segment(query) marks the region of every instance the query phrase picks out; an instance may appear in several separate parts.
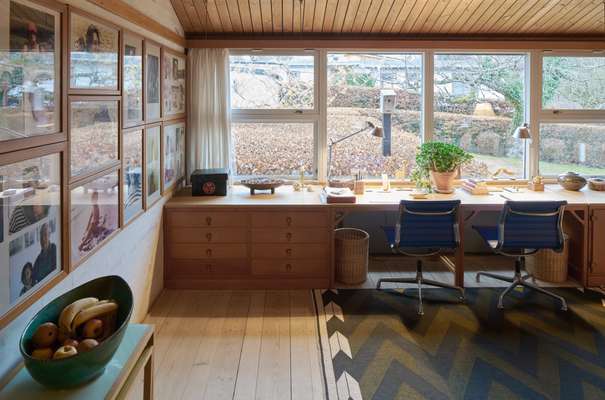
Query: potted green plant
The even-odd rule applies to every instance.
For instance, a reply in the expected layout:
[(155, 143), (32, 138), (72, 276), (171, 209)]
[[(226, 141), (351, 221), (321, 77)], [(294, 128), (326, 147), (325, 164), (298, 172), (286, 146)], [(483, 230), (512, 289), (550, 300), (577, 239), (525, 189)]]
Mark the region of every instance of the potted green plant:
[(469, 162), (473, 159), (472, 155), (456, 145), (440, 142), (428, 142), (421, 145), (416, 156), (416, 165), (412, 173), (412, 179), (418, 187), (428, 187), (432, 186), (438, 193), (452, 193), (454, 189), (454, 183), (459, 167), (464, 164)]

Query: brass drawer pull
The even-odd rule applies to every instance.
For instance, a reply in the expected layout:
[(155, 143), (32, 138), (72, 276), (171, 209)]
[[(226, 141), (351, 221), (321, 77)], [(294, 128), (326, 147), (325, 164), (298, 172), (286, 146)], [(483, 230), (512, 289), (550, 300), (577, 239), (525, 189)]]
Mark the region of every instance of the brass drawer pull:
[(213, 256), (212, 255), (212, 249), (207, 249), (206, 251), (206, 255), (209, 257)]
[(292, 269), (292, 265), (288, 263), (288, 264), (285, 265), (286, 271), (290, 272)]
[(207, 218), (206, 216), (206, 223), (209, 227), (210, 226), (212, 222), (212, 218), (208, 216)]
[(291, 256), (292, 254), (292, 249), (288, 248), (287, 250), (286, 248), (286, 254), (287, 256)]
[(292, 237), (292, 233), (291, 232), (287, 232), (286, 235), (286, 237), (287, 241), (291, 241)]
[(292, 222), (292, 219), (289, 215), (286, 219), (286, 224), (289, 226), (291, 226)]
[(207, 233), (206, 236), (208, 242), (210, 242), (212, 239), (212, 233)]

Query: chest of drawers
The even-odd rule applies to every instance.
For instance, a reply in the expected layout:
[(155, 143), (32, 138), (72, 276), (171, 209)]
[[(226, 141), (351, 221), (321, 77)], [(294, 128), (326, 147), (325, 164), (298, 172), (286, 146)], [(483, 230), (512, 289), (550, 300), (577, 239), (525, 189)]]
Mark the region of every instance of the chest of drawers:
[(277, 210), (258, 209), (253, 207), (225, 207), (217, 208), (165, 209), (164, 239), (165, 271), (165, 287), (193, 289), (200, 288), (308, 288), (329, 287), (331, 276), (332, 231), (329, 211), (325, 210), (281, 207)]

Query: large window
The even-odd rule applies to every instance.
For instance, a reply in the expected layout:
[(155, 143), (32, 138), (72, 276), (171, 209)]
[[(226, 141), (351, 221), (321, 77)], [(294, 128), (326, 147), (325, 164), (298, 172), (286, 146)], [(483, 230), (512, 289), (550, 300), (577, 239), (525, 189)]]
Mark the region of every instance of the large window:
[(336, 177), (350, 175), (353, 170), (365, 170), (368, 177), (379, 177), (383, 172), (395, 177), (398, 172), (402, 174), (413, 166), (417, 147), (421, 142), (420, 128), (421, 124), (422, 92), (422, 54), (368, 53), (330, 53), (328, 57), (327, 126), (328, 144), (365, 127), (368, 122), (387, 129), (380, 107), (381, 90), (392, 90), (395, 95), (396, 109), (391, 115), (391, 156), (383, 156), (383, 140), (365, 132), (333, 146), (331, 169), (331, 175)]
[(543, 109), (574, 110), (605, 110), (605, 57), (575, 56), (543, 56), (542, 101)]
[(315, 52), (301, 52), (295, 53), (277, 53), (231, 54), (230, 61), (232, 123), (232, 134), (235, 152), (234, 173), (238, 177), (253, 176), (279, 176), (283, 177), (298, 176), (302, 167), (308, 176), (316, 176), (316, 134), (319, 118), (317, 97), (318, 77)]
[(500, 172), (500, 177), (523, 177), (523, 148), (521, 143), (513, 138), (513, 131), (525, 121), (525, 55), (479, 54), (437, 54), (435, 58), (434, 87), (434, 139), (456, 144), (475, 155), (474, 161), (462, 169), (462, 177), (488, 177)]

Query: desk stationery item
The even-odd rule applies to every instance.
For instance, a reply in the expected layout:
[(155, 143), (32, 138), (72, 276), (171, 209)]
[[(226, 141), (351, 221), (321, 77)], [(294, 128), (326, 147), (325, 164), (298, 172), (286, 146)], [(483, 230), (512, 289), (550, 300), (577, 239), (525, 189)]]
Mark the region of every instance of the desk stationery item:
[(361, 171), (357, 171), (355, 175), (354, 176), (354, 194), (357, 195), (363, 195), (365, 192), (365, 182), (364, 177)]
[(346, 188), (336, 188), (326, 187), (322, 190), (321, 197), (324, 202), (328, 204), (341, 203), (356, 203), (356, 197), (350, 189)]
[(486, 183), (482, 181), (478, 181), (473, 179), (467, 179), (462, 184), (462, 189), (474, 195), (488, 195), (489, 191)]
[(536, 176), (529, 182), (528, 183), (528, 189), (534, 191), (544, 191), (544, 187), (543, 178), (542, 176)]
[(390, 181), (388, 175), (385, 173), (383, 173), (382, 176), (382, 191), (384, 192), (388, 192), (391, 190)]

